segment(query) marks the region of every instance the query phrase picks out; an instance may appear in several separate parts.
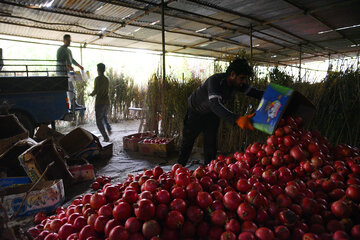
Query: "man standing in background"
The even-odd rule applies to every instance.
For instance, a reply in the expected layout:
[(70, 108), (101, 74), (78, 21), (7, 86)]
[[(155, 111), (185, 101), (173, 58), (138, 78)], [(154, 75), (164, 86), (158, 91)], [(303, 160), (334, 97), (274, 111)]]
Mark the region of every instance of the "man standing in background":
[[(74, 59), (73, 59), (71, 50), (68, 47), (70, 46), (71, 40), (71, 36), (68, 34), (64, 34), (63, 39), (64, 45), (60, 47), (57, 51), (57, 64), (56, 73), (59, 77), (60, 76), (68, 75), (68, 73), (74, 71), (72, 64), (76, 65), (78, 67), (82, 70), (85, 69)], [(76, 102), (75, 90), (75, 87), (73, 83), (73, 81), (69, 81), (69, 92), (70, 92), (69, 96), (71, 103), (72, 107), (84, 107)]]
[[(105, 70), (105, 66), (103, 63), (99, 63), (97, 66), (98, 75), (95, 80), (94, 85), (94, 89), (90, 96), (92, 96), (96, 95), (95, 106), (95, 110), (96, 120), (97, 126), (103, 137), (105, 142), (109, 142), (109, 138), (108, 134), (111, 135), (112, 133), (110, 124), (108, 122), (107, 115), (110, 107), (109, 92), (109, 82), (108, 78), (104, 75)], [(105, 126), (107, 131), (106, 133), (105, 128)]]

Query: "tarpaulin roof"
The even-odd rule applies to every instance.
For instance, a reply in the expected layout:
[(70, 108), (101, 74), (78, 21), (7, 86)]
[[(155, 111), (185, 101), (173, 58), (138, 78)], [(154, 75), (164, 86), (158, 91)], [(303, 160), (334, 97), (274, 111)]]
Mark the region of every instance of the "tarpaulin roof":
[[(360, 0), (354, 0), (202, 0), (166, 0), (164, 6), (165, 22), (165, 36), (166, 52), (188, 54), (213, 57), (220, 59), (236, 55), (242, 50), (251, 55), (250, 40), (252, 38), (252, 53), (253, 59), (258, 61), (289, 64), (299, 62), (300, 55), (302, 62), (328, 59), (329, 55), (333, 58), (340, 58), (346, 56), (356, 56), (360, 48)], [(162, 38), (161, 17), (162, 5), (160, 0), (112, 0), (108, 1), (88, 0), (6, 0), (0, 2), (0, 34), (10, 35), (52, 40), (62, 40), (62, 36), (66, 33), (70, 33), (74, 42), (81, 43), (86, 46), (90, 44), (161, 51), (162, 47)]]

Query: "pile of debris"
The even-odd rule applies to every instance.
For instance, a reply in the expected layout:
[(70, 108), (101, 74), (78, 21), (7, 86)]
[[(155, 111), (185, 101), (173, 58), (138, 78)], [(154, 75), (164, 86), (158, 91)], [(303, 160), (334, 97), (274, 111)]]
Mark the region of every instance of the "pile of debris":
[(100, 142), (97, 136), (79, 127), (65, 135), (54, 130), (45, 125), (40, 126), (33, 139), (29, 137), (28, 131), (24, 128), (18, 120), (15, 115), (9, 115), (0, 115), (0, 233), (1, 239), (14, 239), (11, 235), (15, 235), (22, 234), (17, 231), (15, 234), (12, 227), (17, 226), (29, 216), (31, 216), (40, 211), (49, 212), (53, 211), (64, 202), (65, 198), (66, 189), (71, 187), (76, 183), (94, 179), (95, 175), (94, 167), (92, 163), (109, 159), (112, 155), (113, 144)]

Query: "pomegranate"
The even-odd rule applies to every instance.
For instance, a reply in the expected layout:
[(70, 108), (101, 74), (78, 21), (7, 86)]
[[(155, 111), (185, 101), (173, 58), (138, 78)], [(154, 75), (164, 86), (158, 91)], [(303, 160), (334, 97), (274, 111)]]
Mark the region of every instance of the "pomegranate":
[(227, 216), (225, 212), (223, 210), (219, 209), (217, 210), (215, 210), (211, 215), (211, 219), (212, 223), (216, 225), (221, 226), (225, 225), (226, 219), (227, 221)]
[(138, 219), (145, 221), (150, 220), (154, 217), (155, 213), (155, 206), (152, 201), (151, 201), (147, 199), (142, 199), (138, 201), (138, 208), (135, 208), (135, 214)]
[(58, 237), (59, 235), (60, 240), (66, 240), (69, 235), (71, 235), (71, 234), (76, 232), (76, 230), (71, 224), (67, 224), (67, 223), (63, 225), (62, 225), (59, 230), (58, 233)]
[(224, 195), (223, 200), (225, 207), (230, 210), (236, 210), (238, 207), (241, 201), (241, 197), (240, 196), (237, 192), (233, 191), (229, 191)]
[(197, 195), (197, 200), (196, 198), (198, 206), (205, 209), (206, 208), (210, 206), (212, 202), (212, 199), (210, 194), (206, 192), (199, 192)]
[(90, 204), (93, 209), (98, 209), (102, 206), (106, 204), (106, 200), (105, 196), (101, 193), (96, 193), (92, 195), (90, 199)]
[(186, 211), (186, 215), (189, 220), (194, 223), (199, 223), (203, 218), (204, 212), (197, 206), (189, 206)]
[(262, 228), (257, 229), (255, 233), (256, 237), (261, 240), (270, 240), (275, 239), (273, 232), (268, 228), (264, 227), (260, 227)]
[(332, 203), (331, 206), (331, 210), (334, 215), (339, 218), (346, 218), (350, 216), (351, 214), (351, 209), (349, 205), (343, 200), (339, 200), (337, 201)]
[(182, 226), (184, 222), (184, 218), (182, 214), (180, 212), (176, 211), (170, 211), (166, 219), (166, 225), (171, 229), (180, 229)]
[(245, 221), (250, 221), (254, 219), (255, 219), (256, 215), (256, 211), (254, 207), (250, 204), (246, 202), (242, 202), (237, 209), (237, 213), (239, 217)]
[(109, 240), (115, 240), (122, 239), (127, 240), (129, 238), (129, 234), (126, 229), (122, 226), (117, 226), (115, 227), (110, 231), (109, 236)]
[(161, 227), (159, 223), (155, 220), (151, 220), (144, 222), (144, 223), (142, 227), (142, 232), (145, 237), (149, 239), (150, 238), (160, 234), (161, 230)]
[[(125, 202), (120, 202), (119, 204), (114, 207), (113, 212), (112, 211), (115, 220), (125, 221), (128, 218), (133, 214), (133, 209), (130, 205), (129, 203)], [(140, 201), (142, 201), (141, 199)]]

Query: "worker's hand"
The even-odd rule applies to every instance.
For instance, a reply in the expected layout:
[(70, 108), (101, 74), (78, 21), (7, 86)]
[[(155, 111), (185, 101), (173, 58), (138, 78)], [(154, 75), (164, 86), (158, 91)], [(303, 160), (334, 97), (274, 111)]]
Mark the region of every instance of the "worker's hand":
[(83, 66), (79, 65), (79, 68), (82, 70), (84, 70)]
[(236, 121), (236, 123), (240, 128), (245, 129), (254, 130), (254, 128), (251, 122), (251, 118), (255, 115), (255, 113), (251, 113), (253, 114), (243, 116), (238, 118)]

